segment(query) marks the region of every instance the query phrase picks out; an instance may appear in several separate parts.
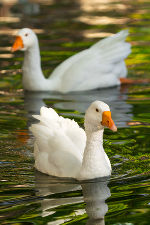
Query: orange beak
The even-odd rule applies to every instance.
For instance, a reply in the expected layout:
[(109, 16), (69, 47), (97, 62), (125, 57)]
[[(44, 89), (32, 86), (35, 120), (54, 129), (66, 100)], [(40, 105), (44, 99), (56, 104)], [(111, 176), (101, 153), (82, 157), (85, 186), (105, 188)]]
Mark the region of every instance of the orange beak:
[(115, 132), (117, 131), (117, 127), (116, 127), (114, 122), (111, 118), (111, 112), (109, 111), (104, 111), (102, 115), (102, 120), (101, 124), (104, 126), (106, 126), (111, 130)]
[(24, 47), (22, 39), (20, 36), (17, 36), (15, 41), (12, 47), (11, 51), (14, 52), (23, 48)]

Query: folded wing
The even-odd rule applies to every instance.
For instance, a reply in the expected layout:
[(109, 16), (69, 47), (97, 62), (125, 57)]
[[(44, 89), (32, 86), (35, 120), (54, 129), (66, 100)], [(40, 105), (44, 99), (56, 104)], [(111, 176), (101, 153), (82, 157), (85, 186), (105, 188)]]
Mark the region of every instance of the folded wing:
[(125, 65), (124, 60), (131, 52), (131, 45), (125, 41), (128, 34), (128, 30), (124, 30), (112, 36), (99, 41), (88, 49), (80, 52), (80, 53), (74, 55), (66, 60), (55, 69), (50, 77), (57, 78), (61, 81), (60, 89), (65, 92), (70, 91), (81, 91), (91, 89), (100, 88), (118, 85), (119, 83), (118, 77), (125, 77), (127, 73), (127, 70)]
[(62, 177), (75, 177), (79, 170), (81, 165), (82, 161), (83, 154), (86, 141), (86, 136), (84, 130), (78, 126), (78, 125), (75, 121), (61, 117), (51, 108), (42, 107), (39, 115), (33, 116), (41, 122), (31, 125), (30, 129), (35, 137), (34, 153), (35, 159), (35, 167), (40, 171), (47, 174)]

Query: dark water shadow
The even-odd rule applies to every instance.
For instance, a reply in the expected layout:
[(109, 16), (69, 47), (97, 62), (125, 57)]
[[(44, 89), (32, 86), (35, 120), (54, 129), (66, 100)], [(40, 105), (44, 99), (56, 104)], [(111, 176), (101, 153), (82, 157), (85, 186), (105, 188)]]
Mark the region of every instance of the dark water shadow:
[[(118, 126), (126, 126), (126, 122), (130, 120), (131, 120), (132, 116), (131, 109), (132, 111), (132, 106), (126, 102), (127, 98), (128, 98), (127, 93), (126, 91), (122, 92), (120, 91), (120, 87), (116, 87), (114, 88), (104, 89), (88, 91), (84, 92), (79, 92), (73, 93), (63, 94), (52, 92), (26, 92), (24, 93), (25, 103), (25, 109), (27, 112), (29, 119), (34, 114), (39, 114), (41, 106), (45, 106), (52, 107), (61, 110), (68, 110), (77, 111), (82, 114), (83, 112), (84, 114), (86, 110), (91, 103), (96, 100), (100, 100), (105, 102), (110, 106), (113, 117)], [(69, 115), (69, 113), (65, 115)]]

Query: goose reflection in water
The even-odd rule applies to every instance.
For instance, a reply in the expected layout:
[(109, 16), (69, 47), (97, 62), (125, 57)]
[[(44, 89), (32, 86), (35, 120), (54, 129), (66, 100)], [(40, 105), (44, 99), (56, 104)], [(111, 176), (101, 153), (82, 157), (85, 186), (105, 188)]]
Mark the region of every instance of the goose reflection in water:
[[(81, 184), (75, 182), (75, 180), (67, 179), (60, 179), (46, 175), (36, 171), (36, 183), (37, 195), (42, 196), (41, 205), (41, 212), (42, 210), (41, 217), (47, 217), (53, 214), (57, 211), (57, 206), (67, 206), (73, 204), (79, 204), (85, 202), (85, 210), (74, 207), (74, 214), (81, 215), (88, 213), (88, 218), (87, 225), (104, 225), (105, 223), (104, 217), (108, 210), (108, 206), (105, 200), (111, 196), (109, 187), (107, 186), (109, 181), (109, 177), (101, 178), (96, 179), (91, 181), (87, 181)], [(48, 224), (61, 224), (71, 219), (65, 215), (65, 219), (56, 218), (57, 220), (46, 223)], [(79, 191), (82, 190), (83, 196), (76, 196), (76, 191)], [(61, 195), (53, 197), (53, 194), (57, 194)], [(66, 194), (66, 197), (63, 196)], [(72, 220), (72, 213), (71, 218)], [(69, 195), (68, 194), (69, 191)]]
[(84, 201), (86, 204), (85, 210), (88, 215), (89, 218), (87, 222), (87, 225), (104, 225), (105, 223), (104, 217), (108, 210), (108, 206), (106, 202), (105, 202), (107, 198), (109, 198), (111, 195), (109, 187), (107, 185), (109, 181), (109, 178), (107, 177), (103, 178), (101, 178), (92, 182), (81, 184)]
[[(52, 103), (49, 107), (53, 107), (57, 109), (70, 111), (68, 110), (78, 111), (81, 113), (85, 113), (85, 111), (91, 103), (92, 102), (96, 100), (100, 100), (105, 102), (109, 105), (110, 105), (113, 116), (114, 119), (117, 125), (117, 127), (126, 126), (127, 121), (130, 121), (132, 117), (132, 106), (126, 102), (128, 96), (126, 95), (126, 91), (121, 92), (120, 87), (114, 88), (104, 89), (88, 91), (84, 92), (73, 93), (63, 94), (48, 92), (25, 92), (24, 97), (25, 95), (25, 111), (26, 109), (28, 115), (27, 116), (31, 119), (33, 114), (39, 114), (40, 108), (47, 105), (44, 101), (48, 101)], [(69, 117), (69, 113), (66, 112), (62, 114)], [(76, 114), (74, 114), (74, 118), (75, 117), (79, 116)]]
[[(56, 210), (56, 207), (66, 205), (78, 203), (83, 202), (83, 198), (82, 196), (76, 197), (64, 197), (64, 195), (61, 199), (61, 196), (57, 197), (58, 196), (53, 197), (53, 194), (64, 194), (70, 192), (81, 190), (81, 188), (80, 184), (74, 182), (74, 180), (70, 179), (66, 180), (61, 178), (57, 178), (55, 177), (49, 176), (38, 171), (35, 171), (35, 179), (36, 177), (35, 188), (36, 188), (38, 192), (37, 193), (38, 196), (42, 197), (41, 204), (41, 212), (42, 210), (41, 216), (44, 217), (54, 214)], [(60, 224), (65, 221), (62, 218), (61, 220), (57, 220), (57, 223), (54, 224), (59, 224)], [(52, 224), (51, 223), (50, 221), (48, 224)], [(55, 223), (52, 222), (52, 223), (53, 224)]]

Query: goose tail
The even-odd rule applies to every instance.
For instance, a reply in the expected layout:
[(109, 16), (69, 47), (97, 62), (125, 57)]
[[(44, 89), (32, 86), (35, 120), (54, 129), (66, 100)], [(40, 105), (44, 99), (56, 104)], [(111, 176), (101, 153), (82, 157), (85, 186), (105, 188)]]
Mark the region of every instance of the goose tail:
[(91, 49), (93, 49), (95, 51), (99, 51), (99, 53), (102, 57), (104, 61), (104, 62), (113, 63), (118, 63), (125, 59), (131, 52), (131, 44), (125, 41), (129, 33), (128, 30), (123, 30), (118, 33), (102, 40), (101, 40), (92, 46)]

